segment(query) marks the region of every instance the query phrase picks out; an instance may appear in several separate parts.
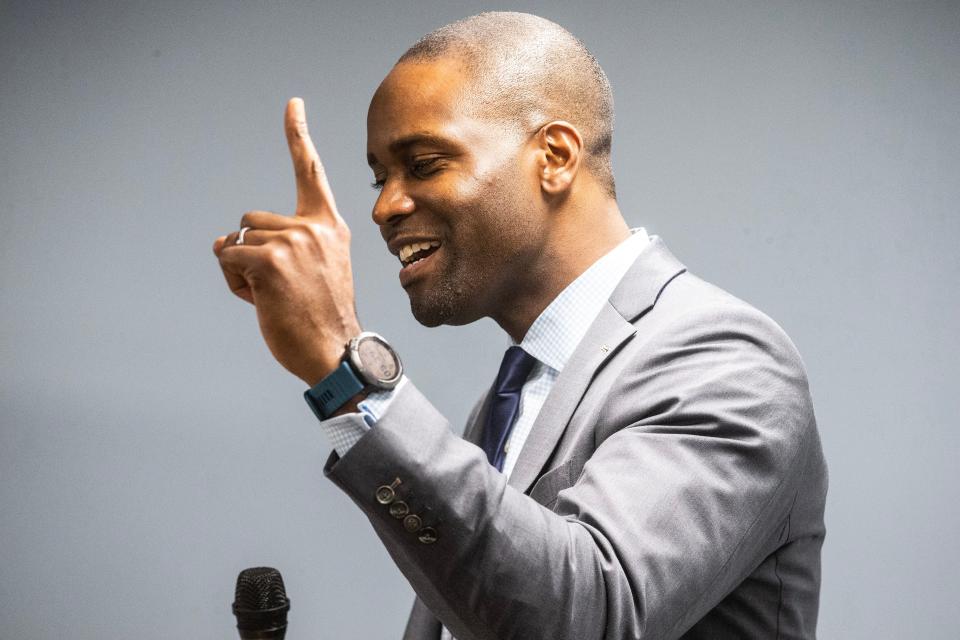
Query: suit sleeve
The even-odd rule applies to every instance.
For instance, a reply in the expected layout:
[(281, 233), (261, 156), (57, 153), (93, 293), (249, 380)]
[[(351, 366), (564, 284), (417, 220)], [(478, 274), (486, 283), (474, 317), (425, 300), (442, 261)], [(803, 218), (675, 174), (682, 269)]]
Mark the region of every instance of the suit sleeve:
[[(477, 447), (452, 434), (446, 421), (411, 383), (399, 392), (376, 426), (341, 458), (332, 453), (325, 472), (364, 511), (384, 545), (421, 599), (459, 640), (521, 638), (609, 639), (678, 637), (740, 583), (778, 544), (799, 485), (799, 474), (814, 447), (815, 424), (803, 369), (792, 343), (772, 321), (749, 307), (732, 305), (688, 311), (660, 335), (643, 337), (645, 344), (632, 352), (595, 423), (595, 448), (574, 485), (562, 491), (550, 510), (510, 486)], [(389, 505), (377, 500), (380, 486), (391, 486), (396, 496)], [(418, 515), (419, 524), (405, 516)]]

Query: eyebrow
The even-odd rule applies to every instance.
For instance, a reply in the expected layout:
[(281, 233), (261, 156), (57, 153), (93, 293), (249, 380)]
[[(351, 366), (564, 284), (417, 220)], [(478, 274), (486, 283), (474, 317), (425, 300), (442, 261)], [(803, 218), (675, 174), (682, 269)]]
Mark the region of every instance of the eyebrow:
[[(389, 144), (388, 149), (392, 154), (397, 154), (417, 144), (424, 144), (447, 147), (451, 146), (450, 140), (438, 135), (427, 133), (415, 133), (397, 139)], [(370, 166), (377, 162), (376, 156), (372, 153), (367, 153), (367, 161)]]

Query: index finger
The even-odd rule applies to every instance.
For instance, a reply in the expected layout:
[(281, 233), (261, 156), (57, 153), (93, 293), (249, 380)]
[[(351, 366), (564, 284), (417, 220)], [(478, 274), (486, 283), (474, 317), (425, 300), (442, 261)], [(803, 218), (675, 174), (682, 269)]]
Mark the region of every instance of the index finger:
[(324, 218), (337, 218), (335, 201), (322, 164), (308, 131), (303, 100), (299, 98), (292, 98), (287, 105), (285, 115), (285, 130), (295, 173), (297, 189), (297, 200), (296, 215), (301, 217)]

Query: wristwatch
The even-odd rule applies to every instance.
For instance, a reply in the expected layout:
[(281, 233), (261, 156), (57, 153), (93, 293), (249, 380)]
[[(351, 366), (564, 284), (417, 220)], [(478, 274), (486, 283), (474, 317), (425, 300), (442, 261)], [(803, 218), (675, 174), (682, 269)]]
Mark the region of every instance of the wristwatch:
[(376, 389), (388, 390), (396, 387), (402, 377), (403, 369), (399, 356), (383, 337), (373, 332), (364, 332), (349, 341), (340, 365), (332, 372), (304, 393), (304, 397), (319, 420), (326, 420), (351, 399), (362, 391)]

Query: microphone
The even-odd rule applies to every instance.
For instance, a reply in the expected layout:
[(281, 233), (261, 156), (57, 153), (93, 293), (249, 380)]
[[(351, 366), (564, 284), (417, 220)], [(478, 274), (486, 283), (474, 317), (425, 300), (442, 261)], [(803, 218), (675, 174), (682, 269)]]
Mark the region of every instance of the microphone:
[(286, 594), (282, 576), (276, 569), (268, 567), (258, 567), (242, 570), (237, 578), (235, 593), (235, 601), (231, 607), (237, 619), (237, 626), (241, 640), (282, 640), (285, 636), (287, 625), (287, 613), (290, 607), (290, 602)]

